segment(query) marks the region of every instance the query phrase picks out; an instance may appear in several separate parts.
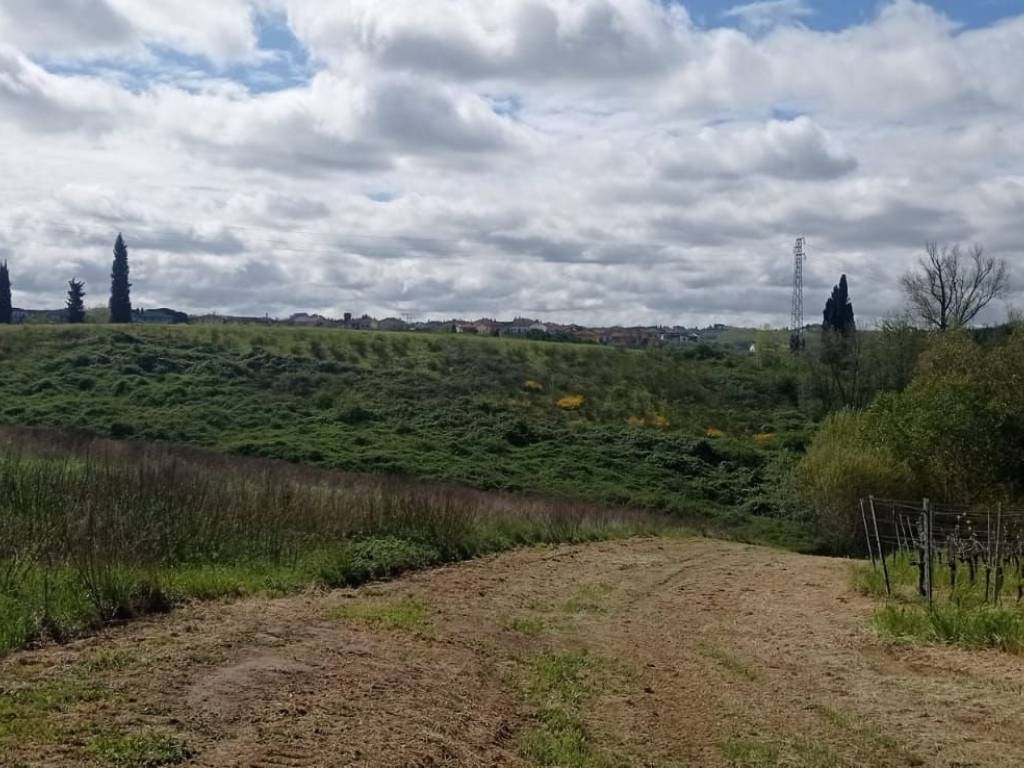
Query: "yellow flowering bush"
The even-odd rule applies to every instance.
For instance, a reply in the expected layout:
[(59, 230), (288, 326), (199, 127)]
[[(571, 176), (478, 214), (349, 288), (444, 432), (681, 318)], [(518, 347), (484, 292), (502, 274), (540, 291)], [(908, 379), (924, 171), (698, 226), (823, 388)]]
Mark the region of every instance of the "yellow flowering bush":
[(708, 427), (705, 433), (705, 437), (714, 439), (726, 437), (725, 433), (721, 430), (714, 427)]
[(577, 410), (581, 408), (585, 401), (583, 394), (572, 394), (564, 396), (557, 401), (557, 405), (560, 409), (567, 410)]

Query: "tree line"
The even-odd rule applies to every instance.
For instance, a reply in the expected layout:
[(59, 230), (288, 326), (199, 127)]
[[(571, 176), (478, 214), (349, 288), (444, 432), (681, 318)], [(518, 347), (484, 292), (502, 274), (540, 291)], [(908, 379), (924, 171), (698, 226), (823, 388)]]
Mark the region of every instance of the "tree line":
[[(967, 326), (994, 300), (1005, 295), (1009, 286), (1009, 269), (1005, 261), (986, 255), (982, 246), (976, 244), (965, 252), (959, 244), (941, 246), (930, 242), (917, 270), (908, 271), (901, 279), (901, 288), (906, 296), (911, 314), (920, 325), (942, 331)], [(823, 341), (821, 359), (828, 367), (841, 400), (849, 404), (855, 390), (859, 345), (853, 307), (849, 292), (847, 277), (844, 273), (826, 303), (823, 314)], [(108, 307), (110, 323), (130, 323), (132, 319), (128, 255), (123, 236), (119, 233), (115, 242)], [(69, 282), (65, 310), (67, 323), (82, 323), (85, 318), (85, 283), (73, 277)], [(0, 266), (0, 324), (11, 324), (13, 320), (12, 288), (8, 264), (5, 260)]]
[[(109, 303), (109, 323), (130, 323), (132, 319), (132, 309), (130, 295), (128, 252), (123, 236), (119, 233), (114, 244)], [(68, 323), (76, 324), (84, 322), (86, 314), (85, 299), (85, 282), (73, 277), (68, 282), (68, 288), (65, 309), (65, 318)], [(12, 286), (8, 264), (6, 260), (0, 266), (0, 324), (12, 324), (14, 320), (14, 310), (12, 300)]]
[[(925, 255), (919, 260), (916, 268), (905, 273), (899, 281), (906, 303), (903, 313), (882, 323), (882, 342), (870, 343), (858, 332), (846, 274), (842, 275), (827, 301), (823, 313), (821, 344), (817, 357), (818, 370), (812, 372), (821, 399), (829, 406), (863, 406), (880, 390), (899, 388), (906, 384), (913, 371), (865, 371), (866, 367), (888, 366), (891, 361), (879, 360), (881, 354), (907, 357), (905, 346), (920, 346), (920, 340), (912, 338), (921, 330), (944, 332), (968, 327), (991, 302), (1006, 295), (1009, 289), (1009, 267), (1005, 261), (987, 254), (980, 243), (965, 249), (961, 244), (942, 245), (932, 242), (925, 245)], [(890, 348), (880, 350), (880, 343)], [(891, 372), (896, 375), (883, 381)]]
[(863, 525), (858, 500), (869, 495), (892, 498), (929, 498), (937, 503), (971, 506), (1000, 503), (1010, 508), (1024, 504), (1024, 350), (1024, 325), (1011, 315), (1010, 323), (994, 328), (970, 331), (969, 326), (992, 301), (1008, 294), (1010, 278), (1007, 262), (988, 256), (980, 245), (967, 247), (929, 243), (917, 266), (899, 279), (906, 304), (903, 316), (885, 321), (876, 333), (866, 334), (857, 331), (846, 279), (839, 280), (824, 309), (820, 350), (802, 359), (810, 392), (822, 406), (821, 421), (804, 453), (787, 458), (792, 471), (779, 476), (781, 505), (812, 523), (827, 548), (846, 555), (863, 547)]

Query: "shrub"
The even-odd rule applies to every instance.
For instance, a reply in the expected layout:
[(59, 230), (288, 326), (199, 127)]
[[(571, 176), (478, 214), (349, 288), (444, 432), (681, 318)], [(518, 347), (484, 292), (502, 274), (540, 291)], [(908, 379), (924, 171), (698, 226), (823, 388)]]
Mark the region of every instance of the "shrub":
[(564, 396), (557, 401), (557, 406), (563, 410), (578, 410), (584, 405), (585, 399), (584, 395), (580, 394), (572, 394)]
[(892, 451), (873, 439), (868, 429), (871, 420), (866, 413), (846, 410), (832, 415), (825, 420), (803, 458), (796, 467), (794, 481), (798, 502), (811, 511), (811, 521), (826, 546), (836, 552), (854, 552), (863, 548), (863, 536), (859, 500), (868, 495), (899, 497), (911, 495), (913, 485), (909, 470)]

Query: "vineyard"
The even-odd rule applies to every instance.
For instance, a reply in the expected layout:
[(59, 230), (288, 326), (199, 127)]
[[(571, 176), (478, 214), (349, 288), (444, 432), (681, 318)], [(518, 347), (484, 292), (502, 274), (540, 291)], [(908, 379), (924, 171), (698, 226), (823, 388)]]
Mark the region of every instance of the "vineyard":
[[(932, 504), (926, 499), (919, 503), (869, 498), (861, 501), (866, 540), (873, 566), (880, 568), (887, 594), (891, 596), (902, 586), (913, 583), (919, 596), (932, 603), (940, 590), (946, 590), (951, 601), (979, 600), (984, 603), (998, 604), (1008, 593), (1019, 604), (1024, 598), (1024, 512), (1003, 509), (999, 504), (990, 509)], [(912, 578), (907, 578), (907, 568), (912, 569)]]
[(1024, 512), (1004, 508), (997, 504), (990, 507), (937, 505), (926, 499), (914, 502), (868, 497), (861, 502), (861, 518), (872, 568), (859, 572), (862, 591), (885, 598), (886, 602), (875, 614), (875, 625), (885, 637), (915, 642), (949, 643), (978, 648), (992, 647), (1015, 653), (1024, 653)]

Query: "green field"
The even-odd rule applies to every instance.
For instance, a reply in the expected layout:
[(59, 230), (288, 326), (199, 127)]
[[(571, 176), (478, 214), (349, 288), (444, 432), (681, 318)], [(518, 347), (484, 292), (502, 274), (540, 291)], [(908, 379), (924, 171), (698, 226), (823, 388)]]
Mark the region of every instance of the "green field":
[(251, 327), (37, 327), (0, 328), (0, 479), (0, 652), (42, 637), (64, 638), (107, 622), (170, 607), (184, 600), (347, 584), (526, 544), (569, 542), (663, 530), (685, 522), (746, 538), (810, 546), (802, 529), (775, 516), (765, 494), (777, 459), (804, 443), (809, 420), (799, 408), (799, 381), (785, 364), (762, 368), (754, 358), (707, 348), (636, 351), (504, 339)]
[(102, 435), (197, 445), (231, 453), (288, 460), (353, 471), (402, 475), (451, 482), (476, 488), (547, 494), (598, 503), (733, 520), (763, 507), (762, 493), (767, 469), (778, 451), (805, 442), (809, 420), (801, 409), (799, 376), (786, 365), (761, 368), (753, 357), (702, 347), (679, 350), (623, 350), (591, 346), (449, 336), (241, 326), (155, 327), (12, 327), (0, 330), (0, 423), (78, 428)]

